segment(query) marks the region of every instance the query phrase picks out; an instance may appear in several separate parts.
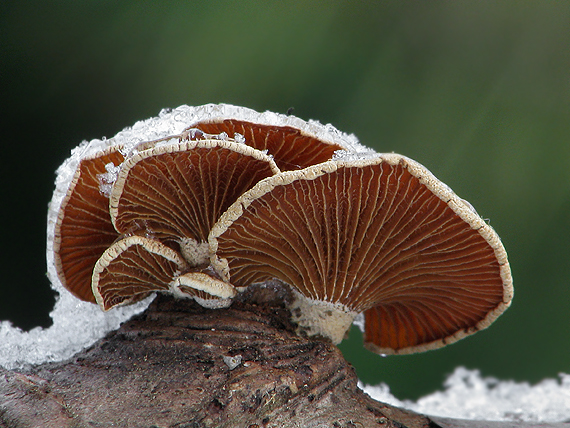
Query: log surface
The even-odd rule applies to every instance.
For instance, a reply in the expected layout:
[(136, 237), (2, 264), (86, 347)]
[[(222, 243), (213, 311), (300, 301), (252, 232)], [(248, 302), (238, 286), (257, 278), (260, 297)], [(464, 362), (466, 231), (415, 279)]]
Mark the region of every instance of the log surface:
[[(379, 427), (438, 428), (482, 427), (511, 428), (513, 424), (431, 418), (375, 401), (358, 388), (356, 373), (337, 348), (326, 340), (302, 338), (296, 335), (288, 313), (268, 287), (253, 299), (236, 302), (228, 309), (207, 310), (190, 301), (179, 301), (159, 296), (144, 313), (122, 325), (119, 329), (67, 361), (37, 366), (25, 371), (0, 370), (0, 427), (276, 427)], [(518, 427), (570, 427), (570, 424), (517, 424)]]

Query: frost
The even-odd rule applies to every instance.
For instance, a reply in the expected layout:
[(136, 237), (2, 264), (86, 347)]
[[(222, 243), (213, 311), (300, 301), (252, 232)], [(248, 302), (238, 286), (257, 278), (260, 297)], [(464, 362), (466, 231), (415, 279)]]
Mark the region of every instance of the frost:
[(404, 407), (417, 412), (436, 416), (467, 419), (494, 420), (499, 421), (556, 422), (568, 420), (570, 416), (570, 374), (560, 374), (558, 379), (546, 379), (533, 386), (526, 382), (502, 381), (492, 378), (483, 378), (478, 370), (469, 370), (459, 366), (448, 378), (445, 382), (443, 391), (438, 391), (423, 397), (415, 402), (407, 400), (402, 401), (393, 396), (385, 383), (377, 386), (361, 385), (359, 386), (374, 399), (400, 407)]
[(159, 117), (161, 118), (171, 113), (173, 109), (171, 108), (163, 108), (159, 113)]
[(361, 150), (357, 152), (346, 150), (338, 150), (334, 152), (332, 160), (337, 161), (345, 162), (364, 161), (371, 159), (378, 159), (379, 153), (371, 149), (367, 149), (365, 150)]
[(242, 134), (238, 133), (235, 133), (234, 135), (234, 139), (236, 143), (244, 144), (246, 143), (246, 139), (245, 138)]
[(116, 166), (112, 163), (108, 163), (105, 167), (107, 172), (102, 174), (98, 174), (97, 177), (99, 181), (99, 189), (101, 193), (107, 197), (110, 197), (112, 190), (113, 185), (117, 179), (119, 173), (121, 168), (120, 165)]
[(185, 138), (189, 140), (192, 140), (203, 139), (203, 138), (205, 134), (204, 132), (197, 128), (190, 128), (185, 130), (183, 134), (183, 138)]

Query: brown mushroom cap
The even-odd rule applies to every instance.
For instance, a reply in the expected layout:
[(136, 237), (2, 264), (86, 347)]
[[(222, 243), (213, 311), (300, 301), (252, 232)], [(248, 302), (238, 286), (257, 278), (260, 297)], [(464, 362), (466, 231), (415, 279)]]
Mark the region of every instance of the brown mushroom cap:
[(230, 277), (234, 285), (243, 286), (272, 277), (278, 278), (294, 287), (316, 311), (298, 322), (320, 324), (304, 326), (310, 332), (326, 335), (338, 343), (357, 312), (365, 312), (365, 341), (370, 350), (383, 353), (410, 353), (441, 347), (487, 326), (509, 306), (513, 294), (510, 270), (505, 251), (496, 233), (462, 200), (421, 165), (400, 155), (390, 154), (364, 160), (328, 162), (301, 170), (283, 173), (263, 181), (240, 197), (213, 228), (210, 237), (211, 251), (218, 255), (212, 261), (220, 273)]
[(227, 141), (206, 140), (183, 142), (155, 147), (141, 152), (126, 160), (115, 183), (110, 200), (110, 213), (116, 230), (124, 234), (137, 234), (179, 244), (183, 254), (193, 266), (208, 260), (208, 248), (206, 242), (210, 230), (219, 217), (241, 194), (255, 185), (259, 180), (271, 176), (279, 171), (271, 158), (248, 146)]
[(316, 164), (331, 160), (335, 152), (344, 148), (339, 145), (321, 140), (304, 132), (300, 129), (289, 126), (282, 126), (258, 124), (242, 120), (228, 118), (199, 122), (191, 126), (209, 134), (219, 134), (224, 132), (231, 137), (237, 133), (242, 135), (245, 139), (245, 144), (259, 150), (266, 150), (274, 159), (277, 165), (282, 171), (299, 169)]
[(119, 235), (114, 228), (109, 213), (109, 199), (100, 190), (100, 181), (98, 176), (105, 173), (107, 164), (112, 163), (116, 166), (123, 162), (123, 155), (119, 152), (120, 148), (115, 146), (82, 159), (69, 186), (67, 193), (61, 205), (55, 227), (53, 250), (56, 270), (62, 285), (77, 297), (82, 300), (96, 303), (91, 290), (91, 276), (94, 265), (106, 249), (117, 239)]
[(138, 236), (131, 236), (120, 240), (109, 247), (98, 260), (93, 270), (92, 283), (92, 290), (97, 302), (103, 310), (108, 310), (115, 306), (134, 303), (147, 297), (154, 292), (168, 292), (178, 296), (197, 298), (203, 300), (222, 300), (228, 303), (235, 294), (234, 288), (230, 285), (201, 272), (190, 272), (190, 265), (175, 251), (158, 241)]

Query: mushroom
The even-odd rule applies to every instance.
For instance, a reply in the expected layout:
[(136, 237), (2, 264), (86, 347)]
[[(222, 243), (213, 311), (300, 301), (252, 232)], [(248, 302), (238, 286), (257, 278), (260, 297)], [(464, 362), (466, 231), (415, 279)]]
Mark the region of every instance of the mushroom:
[(175, 119), (185, 123), (185, 132), (196, 130), (211, 134), (225, 134), (259, 150), (267, 150), (269, 155), (273, 156), (278, 167), (283, 171), (302, 168), (329, 160), (340, 150), (358, 154), (375, 153), (371, 149), (360, 144), (356, 136), (339, 131), (333, 126), (329, 124), (322, 124), (314, 120), (306, 121), (291, 115), (287, 115), (268, 111), (260, 112), (244, 107), (225, 104), (207, 104), (194, 107), (182, 106), (171, 113)]
[(141, 152), (126, 160), (114, 185), (109, 204), (112, 223), (118, 232), (124, 234), (139, 234), (177, 245), (190, 265), (197, 266), (209, 262), (207, 239), (211, 228), (223, 212), (243, 193), (262, 179), (273, 175), (279, 171), (272, 159), (263, 153), (248, 146), (229, 141), (202, 140), (198, 141), (183, 141), (178, 143), (159, 146)]
[[(118, 146), (109, 148), (81, 161), (61, 206), (55, 229), (54, 254), (58, 275), (63, 285), (82, 300), (98, 302), (106, 311), (115, 305), (133, 303), (148, 295), (152, 291), (167, 291), (179, 296), (189, 296), (208, 307), (225, 306), (236, 291), (228, 284), (224, 285), (209, 266), (207, 237), (210, 229), (222, 212), (258, 181), (280, 171), (270, 157), (248, 146), (230, 141), (209, 140), (173, 142), (169, 140), (154, 144), (150, 148), (134, 153), (125, 160)], [(114, 180), (109, 180), (106, 174), (110, 168), (117, 175)], [(138, 265), (138, 274), (132, 274)], [(125, 275), (120, 279), (121, 270)]]
[(95, 299), (91, 290), (91, 278), (93, 267), (101, 255), (119, 236), (112, 224), (109, 214), (109, 199), (100, 189), (101, 182), (99, 176), (106, 173), (108, 165), (120, 165), (124, 159), (119, 147), (113, 146), (82, 159), (77, 168), (60, 207), (56, 221), (53, 247), (56, 272), (63, 286), (79, 299), (95, 303)]
[(209, 239), (214, 267), (224, 279), (239, 287), (275, 277), (291, 286), (297, 298), (291, 309), (300, 330), (310, 335), (323, 335), (336, 343), (340, 342), (357, 314), (364, 313), (365, 324), (364, 341), (368, 349), (381, 354), (410, 353), (434, 349), (453, 342), (488, 326), (509, 306), (513, 294), (511, 274), (505, 250), (497, 234), (471, 207), (417, 162), (394, 153), (359, 159), (342, 158), (295, 171), (288, 171), (261, 181), (237, 200), (221, 217), (212, 229)]
[(191, 271), (188, 262), (176, 251), (156, 240), (134, 235), (120, 240), (109, 247), (98, 260), (93, 270), (92, 280), (93, 290), (96, 300), (102, 309), (107, 310), (115, 306), (135, 303), (147, 297), (153, 292), (168, 292), (179, 297), (192, 297), (205, 307), (224, 307), (231, 303), (231, 298), (235, 296), (235, 289), (229, 284), (214, 277), (213, 272), (208, 273)]
[[(228, 305), (235, 294), (234, 288), (215, 277), (215, 272), (210, 268), (207, 238), (211, 227), (222, 213), (243, 193), (262, 179), (280, 171), (270, 157), (250, 147), (227, 140), (209, 140), (183, 141), (158, 145), (133, 155), (124, 162), (113, 186), (109, 204), (110, 216), (115, 229), (124, 236), (139, 236), (147, 239), (126, 239), (109, 248), (99, 260), (93, 272), (92, 288), (98, 304), (106, 310), (116, 305), (134, 303), (149, 295), (151, 291), (169, 292), (179, 297), (192, 297), (206, 307), (223, 307)], [(131, 273), (136, 269), (140, 270), (138, 275)]]
[(157, 139), (141, 143), (128, 129), (117, 144), (81, 160), (59, 207), (51, 247), (57, 274), (64, 286), (81, 299), (98, 303), (105, 309), (134, 302), (157, 290), (188, 296), (209, 307), (226, 306), (238, 289), (266, 279), (277, 279), (289, 285), (296, 297), (291, 309), (302, 333), (325, 336), (339, 344), (357, 314), (364, 314), (366, 347), (380, 353), (407, 353), (437, 348), (486, 327), (509, 306), (513, 292), (509, 265), (500, 239), (472, 208), (418, 163), (396, 154), (379, 155), (358, 144), (356, 138), (339, 132), (333, 127), (269, 112), (261, 113), (224, 104), (195, 107), (184, 106), (156, 120), (169, 117), (169, 125), (152, 136)]
[(298, 169), (331, 160), (336, 151), (344, 149), (339, 144), (323, 140), (309, 134), (300, 129), (289, 126), (282, 126), (254, 123), (247, 121), (230, 118), (218, 118), (220, 119), (201, 122), (192, 125), (191, 127), (210, 134), (216, 134), (225, 133), (230, 136), (238, 134), (242, 136), (244, 143), (259, 150), (267, 150), (268, 154), (273, 156), (277, 165), (282, 171)]
[[(156, 124), (157, 130), (165, 128), (177, 131), (175, 133), (155, 132), (151, 134), (158, 139), (151, 140), (139, 137), (130, 139), (125, 142), (125, 153), (130, 153), (134, 150), (145, 150), (157, 144), (175, 138), (196, 140), (233, 138), (236, 142), (245, 144), (262, 151), (273, 157), (278, 167), (283, 171), (298, 169), (330, 160), (340, 151), (361, 154), (372, 154), (373, 150), (360, 144), (355, 135), (343, 133), (330, 124), (325, 125), (313, 120), (305, 121), (294, 116), (281, 114), (268, 111), (258, 112), (248, 108), (226, 104), (208, 104), (200, 106), (181, 106), (174, 110), (162, 111), (158, 120), (168, 120), (176, 125)], [(181, 123), (185, 127), (179, 132)]]

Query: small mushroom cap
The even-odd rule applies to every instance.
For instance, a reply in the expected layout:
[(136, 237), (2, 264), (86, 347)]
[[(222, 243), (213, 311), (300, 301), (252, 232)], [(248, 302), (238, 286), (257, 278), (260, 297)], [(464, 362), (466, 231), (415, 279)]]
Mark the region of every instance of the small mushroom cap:
[(117, 239), (119, 235), (114, 228), (109, 213), (109, 198), (101, 192), (99, 175), (106, 173), (106, 165), (111, 163), (116, 166), (123, 162), (123, 155), (119, 152), (120, 147), (111, 147), (81, 160), (60, 207), (55, 227), (53, 248), (55, 265), (58, 276), (63, 286), (79, 299), (95, 303), (95, 299), (91, 290), (91, 276), (94, 265), (106, 249)]
[(509, 306), (513, 294), (510, 270), (505, 251), (496, 233), (462, 200), (421, 165), (400, 155), (389, 154), (363, 160), (326, 162), (303, 170), (286, 172), (262, 181), (243, 195), (222, 216), (211, 232), (210, 243), (214, 266), (235, 285), (243, 287), (255, 282), (275, 277), (291, 285), (309, 300), (330, 303), (331, 309), (345, 308), (344, 312), (365, 312), (365, 340), (371, 350), (384, 352), (416, 352), (443, 346), (488, 325)]
[[(183, 254), (200, 253), (199, 242), (206, 242), (210, 230), (220, 215), (244, 192), (252, 187), (260, 180), (280, 172), (271, 158), (248, 146), (227, 141), (206, 140), (202, 141), (190, 141), (158, 146), (138, 153), (125, 161), (113, 188), (110, 200), (110, 213), (116, 230), (125, 234), (137, 234), (153, 237), (162, 241), (174, 241), (183, 244), (195, 243), (182, 249)], [(196, 266), (201, 260), (187, 260)]]
[(235, 296), (235, 290), (231, 285), (201, 272), (189, 272), (190, 267), (181, 255), (172, 249), (158, 241), (135, 235), (123, 239), (110, 246), (103, 254), (97, 262), (93, 270), (92, 289), (97, 302), (105, 311), (119, 305), (131, 304), (146, 298), (153, 292), (168, 292), (179, 297), (192, 297), (204, 300), (222, 300), (227, 301)]
[(319, 139), (312, 135), (305, 133), (301, 129), (288, 126), (265, 125), (236, 119), (220, 119), (216, 120), (200, 122), (191, 126), (211, 134), (219, 134), (223, 132), (233, 137), (236, 133), (243, 136), (245, 144), (259, 150), (267, 150), (268, 154), (272, 155), (277, 165), (282, 171), (300, 169), (312, 165), (324, 162), (332, 159), (336, 151), (344, 149), (341, 145)]
[(236, 294), (236, 289), (228, 283), (222, 281), (211, 274), (198, 271), (199, 272), (189, 272), (179, 276), (175, 280), (176, 289), (185, 294), (193, 296), (196, 301), (203, 307), (213, 309), (228, 307), (231, 303)]

